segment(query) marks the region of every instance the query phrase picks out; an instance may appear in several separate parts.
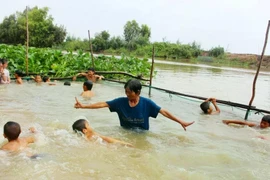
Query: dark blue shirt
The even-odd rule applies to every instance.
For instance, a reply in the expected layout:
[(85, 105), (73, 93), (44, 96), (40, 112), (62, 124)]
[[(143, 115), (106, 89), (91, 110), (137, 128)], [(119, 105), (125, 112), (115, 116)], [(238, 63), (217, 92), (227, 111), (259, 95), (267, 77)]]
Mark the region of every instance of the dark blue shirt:
[(110, 101), (105, 102), (109, 105), (109, 108), (111, 112), (117, 112), (120, 121), (120, 125), (127, 128), (131, 128), (138, 127), (147, 130), (149, 129), (149, 117), (151, 117), (156, 118), (161, 108), (157, 105), (151, 100), (147, 98), (141, 97), (140, 96), (139, 103), (134, 107), (130, 107), (128, 98), (126, 97), (121, 97)]

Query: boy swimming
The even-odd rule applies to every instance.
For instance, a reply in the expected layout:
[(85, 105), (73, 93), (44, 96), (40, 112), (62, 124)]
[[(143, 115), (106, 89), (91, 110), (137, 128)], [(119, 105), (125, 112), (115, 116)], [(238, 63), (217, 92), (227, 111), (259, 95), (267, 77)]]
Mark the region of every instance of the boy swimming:
[[(34, 142), (36, 138), (32, 137), (27, 137), (19, 138), (20, 132), (21, 134), (21, 129), (19, 124), (17, 122), (9, 121), (4, 126), (4, 137), (8, 139), (8, 142), (1, 147), (1, 150), (10, 151), (12, 152), (21, 150), (27, 147), (27, 145)], [(33, 133), (35, 132), (35, 130), (32, 126), (29, 130)]]
[(110, 137), (104, 136), (99, 134), (94, 131), (93, 130), (89, 124), (87, 120), (83, 119), (78, 119), (80, 120), (75, 121), (73, 125), (72, 126), (73, 130), (77, 133), (83, 133), (88, 140), (95, 137), (100, 137), (100, 138), (108, 143), (115, 143), (125, 145), (132, 147), (133, 147), (133, 145), (129, 143), (124, 142)]

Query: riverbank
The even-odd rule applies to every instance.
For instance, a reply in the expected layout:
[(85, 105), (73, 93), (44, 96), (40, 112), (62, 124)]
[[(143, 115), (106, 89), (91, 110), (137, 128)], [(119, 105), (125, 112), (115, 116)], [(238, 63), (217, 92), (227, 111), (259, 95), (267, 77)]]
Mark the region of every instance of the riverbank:
[[(259, 65), (260, 55), (252, 54), (244, 54), (230, 53), (226, 53), (223, 55), (219, 57), (212, 57), (208, 55), (208, 52), (203, 52), (202, 55), (195, 58), (186, 59), (173, 57), (174, 58), (155, 57), (155, 59), (163, 61), (176, 62), (184, 63), (197, 64), (203, 64), (220, 67), (243, 68), (246, 69), (257, 69), (258, 63)], [(261, 70), (266, 71), (270, 71), (270, 57), (268, 54), (266, 57), (265, 55), (261, 66)], [(121, 56), (121, 54), (115, 53), (106, 53), (105, 51), (104, 55), (117, 56)], [(142, 56), (138, 58), (152, 58), (150, 57), (144, 57)], [(128, 54), (124, 53), (126, 55), (131, 55), (132, 57), (132, 54)]]

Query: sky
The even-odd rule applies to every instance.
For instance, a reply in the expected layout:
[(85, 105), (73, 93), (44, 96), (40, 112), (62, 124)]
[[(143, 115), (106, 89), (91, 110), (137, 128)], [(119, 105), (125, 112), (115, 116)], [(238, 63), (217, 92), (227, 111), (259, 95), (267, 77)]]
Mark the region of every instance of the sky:
[[(49, 7), (49, 13), (54, 19), (54, 23), (65, 27), (69, 35), (81, 38), (88, 38), (88, 29), (91, 32), (91, 36), (104, 30), (107, 30), (111, 36), (123, 36), (123, 28), (127, 21), (135, 20), (140, 24), (147, 24), (151, 29), (151, 42), (160, 41), (179, 42), (185, 44), (191, 43), (195, 41), (200, 44), (205, 51), (218, 46), (224, 47), (225, 51), (233, 53), (261, 54), (264, 42), (267, 25), (270, 18), (270, 0), (77, 0), (75, 1), (61, 0), (1, 0), (2, 2), (0, 8), (0, 23), (6, 17), (18, 11), (22, 12), (27, 7)], [(270, 56), (270, 41), (265, 53)]]

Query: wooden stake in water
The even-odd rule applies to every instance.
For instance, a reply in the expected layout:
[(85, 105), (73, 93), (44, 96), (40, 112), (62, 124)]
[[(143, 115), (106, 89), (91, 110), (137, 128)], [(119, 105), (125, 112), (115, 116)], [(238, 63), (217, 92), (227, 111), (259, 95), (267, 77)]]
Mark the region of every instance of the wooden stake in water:
[(154, 53), (155, 48), (154, 50), (154, 46), (153, 44), (152, 55), (152, 62), (150, 76), (149, 92), (149, 96), (151, 96), (151, 91), (152, 81), (153, 75), (154, 63), (155, 51)]
[(252, 96), (249, 103), (249, 107), (246, 112), (245, 119), (246, 120), (247, 120), (249, 111), (255, 96), (255, 92), (256, 86), (257, 77), (259, 73), (262, 61), (263, 61), (264, 55), (264, 54), (266, 47), (268, 39), (268, 36), (270, 24), (270, 20), (269, 19), (267, 29), (266, 31), (265, 40), (262, 52), (260, 57), (259, 64), (257, 70), (257, 71), (254, 78), (252, 92)]
[(90, 51), (91, 55), (92, 62), (92, 66), (94, 69), (94, 61), (93, 50), (90, 36), (90, 30), (88, 30), (89, 44)]
[(28, 8), (26, 5), (26, 73), (28, 77), (28, 53), (29, 41), (29, 37), (28, 22)]

